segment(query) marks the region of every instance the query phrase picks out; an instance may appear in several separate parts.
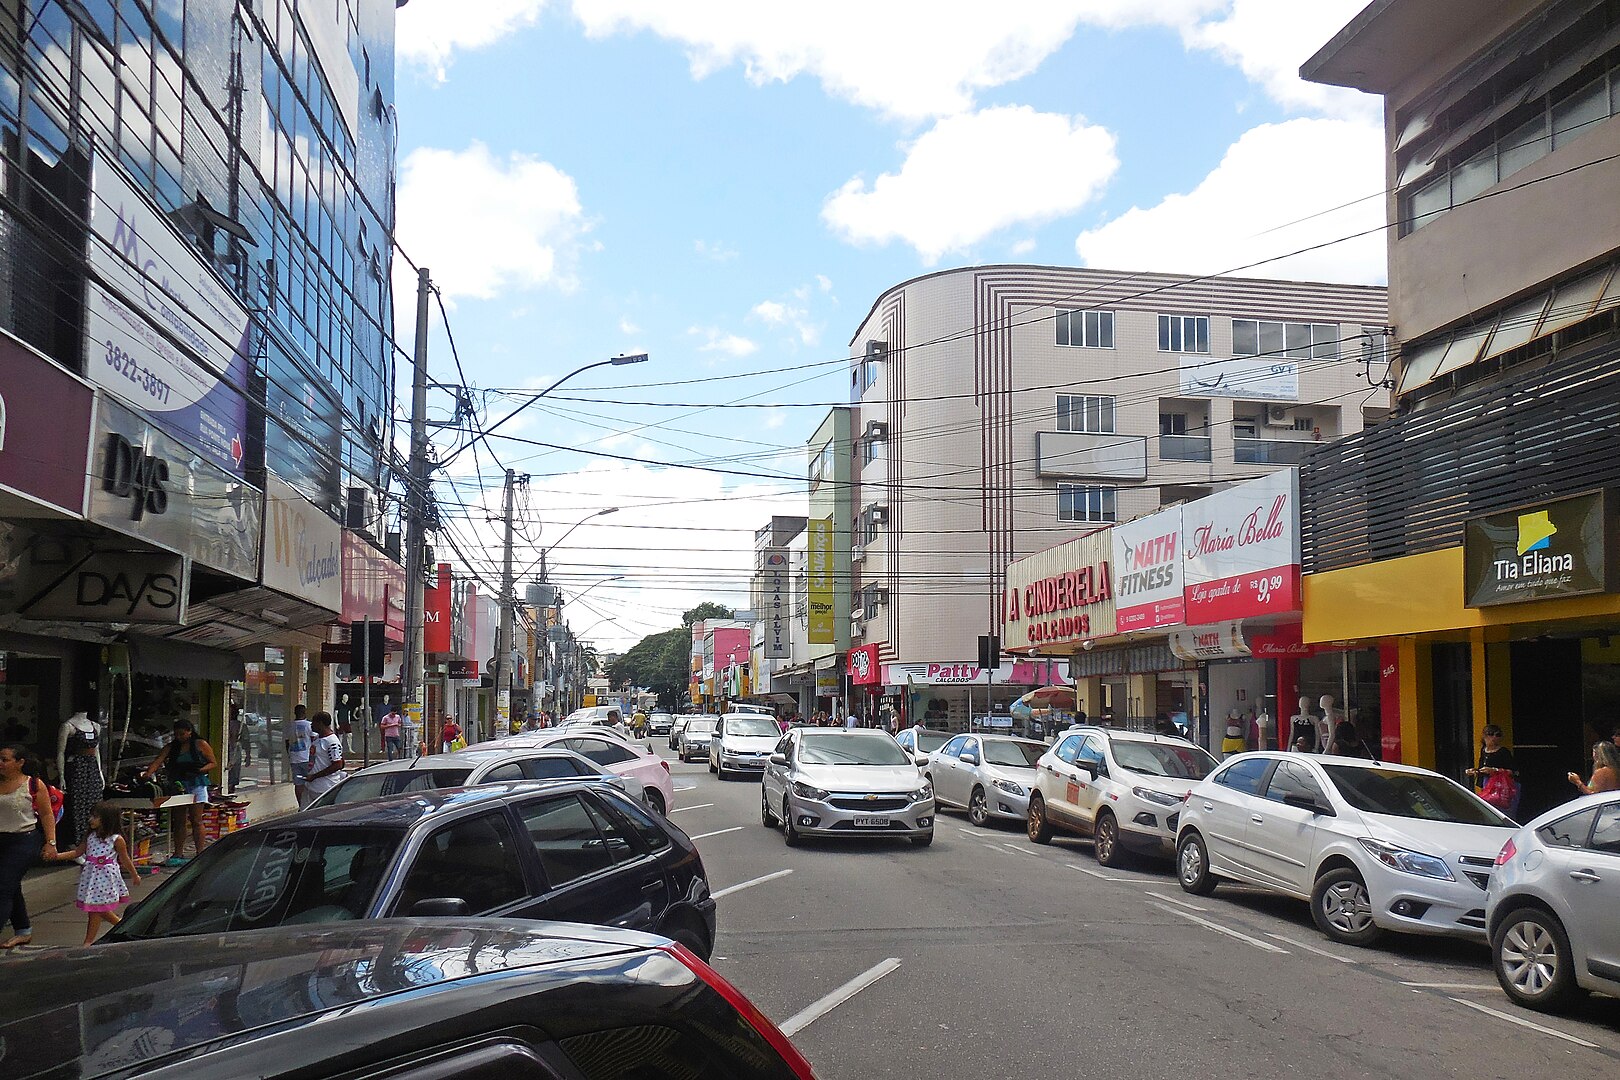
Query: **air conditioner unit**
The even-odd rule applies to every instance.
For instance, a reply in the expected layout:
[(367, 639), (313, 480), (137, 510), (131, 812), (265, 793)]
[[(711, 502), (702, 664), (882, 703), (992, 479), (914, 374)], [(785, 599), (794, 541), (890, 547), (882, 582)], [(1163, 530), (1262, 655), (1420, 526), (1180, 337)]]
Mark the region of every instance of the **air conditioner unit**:
[(383, 546), (386, 553), (396, 561), (402, 561), (402, 537), (400, 532), (396, 530), (390, 530), (385, 533)]
[(346, 494), (344, 526), (369, 538), (376, 515), (372, 492), (368, 487), (348, 487)]
[(888, 523), (888, 508), (884, 505), (879, 504), (871, 506), (868, 510), (870, 521), (876, 524), (882, 525)]
[(888, 342), (881, 340), (869, 340), (866, 344), (865, 350), (866, 360), (883, 360), (887, 358), (888, 352)]
[(1293, 423), (1288, 406), (1280, 405), (1267, 405), (1264, 412), (1264, 425), (1270, 427), (1292, 428)]
[(852, 546), (851, 551), (851, 562), (859, 562), (864, 558), (865, 552), (865, 545), (857, 543)]
[(889, 427), (886, 422), (871, 420), (865, 426), (863, 438), (869, 441), (886, 441), (889, 433)]
[(887, 605), (889, 600), (889, 589), (882, 587), (878, 587), (875, 592), (875, 603), (880, 606)]

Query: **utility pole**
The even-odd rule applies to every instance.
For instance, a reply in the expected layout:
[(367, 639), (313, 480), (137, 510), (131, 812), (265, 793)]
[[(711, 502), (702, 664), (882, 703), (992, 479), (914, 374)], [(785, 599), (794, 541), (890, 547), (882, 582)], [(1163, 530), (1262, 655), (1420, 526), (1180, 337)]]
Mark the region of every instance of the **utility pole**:
[(518, 480), (513, 469), (507, 469), (504, 488), (504, 526), (501, 619), (495, 660), (494, 685), (497, 695), (497, 707), (494, 725), (502, 736), (509, 733), (511, 705), (511, 655), (513, 647), (514, 615), (513, 545), (514, 541), (514, 489)]
[(415, 706), (417, 714), (413, 719), (419, 724), (423, 738), (433, 743), (423, 695), (425, 667), (423, 623), (425, 602), (424, 587), (425, 523), (429, 479), (426, 428), (427, 362), (429, 311), (432, 287), (429, 270), (421, 266), (418, 270), (418, 287), (413, 369), (410, 452), (405, 507), (406, 544), (405, 649), (401, 686), (405, 710)]

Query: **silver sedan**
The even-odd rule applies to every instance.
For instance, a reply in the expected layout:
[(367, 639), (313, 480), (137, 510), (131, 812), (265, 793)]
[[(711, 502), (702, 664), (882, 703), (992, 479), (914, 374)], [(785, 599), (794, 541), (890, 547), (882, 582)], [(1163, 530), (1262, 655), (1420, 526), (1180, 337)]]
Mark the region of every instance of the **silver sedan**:
[(939, 805), (967, 810), (970, 822), (984, 828), (994, 819), (1025, 820), (1029, 799), (1036, 778), (1035, 765), (1047, 748), (1044, 743), (1003, 735), (962, 734), (951, 739), (932, 755), (925, 769), (925, 775), (933, 784)]
[(780, 822), (788, 846), (796, 846), (806, 835), (906, 837), (920, 847), (933, 842), (935, 803), (932, 786), (921, 777), (913, 761), (885, 731), (793, 729), (784, 736), (769, 760), (762, 782), (761, 822), (768, 827)]

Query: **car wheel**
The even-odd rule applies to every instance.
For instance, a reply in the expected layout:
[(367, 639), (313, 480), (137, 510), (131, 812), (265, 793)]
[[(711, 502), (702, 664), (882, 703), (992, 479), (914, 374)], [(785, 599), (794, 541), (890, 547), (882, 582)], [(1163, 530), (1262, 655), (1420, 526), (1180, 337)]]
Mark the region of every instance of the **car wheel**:
[(919, 847), (927, 847), (932, 844), (934, 837), (934, 832), (931, 830), (924, 834), (914, 836), (910, 838), (913, 845)]
[(1189, 831), (1181, 839), (1177, 847), (1177, 878), (1184, 891), (1195, 895), (1206, 896), (1213, 892), (1216, 886), (1216, 878), (1210, 873), (1209, 863), (1202, 835), (1194, 831)]
[(967, 812), (969, 821), (977, 827), (985, 827), (989, 824), (990, 816), (984, 789), (976, 786), (971, 793)]
[(717, 774), (719, 770), (718, 769), (712, 758), (708, 762), (708, 769), (711, 774)]
[(798, 847), (802, 842), (802, 836), (798, 831), (792, 819), (791, 808), (784, 794), (782, 809), (782, 816), (785, 844), (789, 847)]
[(1038, 793), (1032, 793), (1027, 813), (1027, 835), (1031, 842), (1038, 844), (1049, 844), (1052, 838), (1052, 830), (1045, 813), (1044, 798)]
[(1094, 855), (1098, 864), (1103, 867), (1114, 868), (1120, 867), (1125, 861), (1126, 855), (1121, 842), (1117, 820), (1112, 813), (1103, 812), (1098, 815), (1095, 828), (1093, 842)]
[(1371, 898), (1366, 885), (1358, 871), (1351, 867), (1342, 866), (1320, 876), (1312, 890), (1311, 911), (1317, 926), (1329, 938), (1345, 944), (1360, 946), (1369, 945), (1382, 936), (1383, 931), (1373, 919)]
[(761, 798), (761, 824), (767, 827), (772, 827), (776, 825), (776, 819), (771, 810), (768, 798), (762, 787)]
[(667, 809), (662, 793), (649, 787), (645, 792), (646, 801), (649, 807), (660, 816), (666, 815)]
[(1502, 989), (1516, 1004), (1538, 1011), (1550, 1011), (1566, 1005), (1575, 995), (1572, 955), (1566, 932), (1556, 917), (1539, 908), (1519, 908), (1501, 921), (1492, 940), (1493, 966)]
[(704, 961), (708, 961), (712, 952), (712, 946), (709, 942), (706, 934), (682, 920), (675, 925), (665, 929), (665, 936), (681, 945)]

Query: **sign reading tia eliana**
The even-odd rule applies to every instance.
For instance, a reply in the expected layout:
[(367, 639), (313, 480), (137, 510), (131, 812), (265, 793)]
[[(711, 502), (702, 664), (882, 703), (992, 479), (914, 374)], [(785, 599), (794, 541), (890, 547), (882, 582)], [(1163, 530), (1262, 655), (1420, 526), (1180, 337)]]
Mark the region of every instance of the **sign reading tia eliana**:
[(1468, 520), (1465, 532), (1465, 595), (1467, 607), (1479, 607), (1535, 600), (1565, 598), (1609, 591), (1615, 579), (1612, 566), (1613, 546), (1609, 542), (1617, 500), (1608, 492), (1598, 491)]

